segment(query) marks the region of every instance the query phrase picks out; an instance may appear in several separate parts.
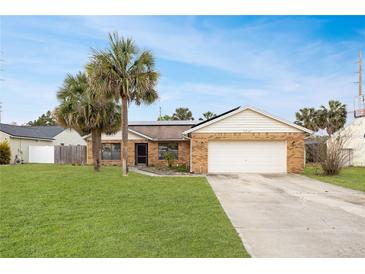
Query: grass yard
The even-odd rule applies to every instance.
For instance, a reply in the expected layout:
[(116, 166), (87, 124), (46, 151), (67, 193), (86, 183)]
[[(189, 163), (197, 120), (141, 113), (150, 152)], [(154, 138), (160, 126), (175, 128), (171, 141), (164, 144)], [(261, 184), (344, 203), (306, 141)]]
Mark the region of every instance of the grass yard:
[(0, 257), (249, 257), (237, 234), (224, 212), (205, 178), (201, 177), (149, 177), (131, 172), (129, 177), (121, 177), (118, 167), (103, 167), (101, 173), (94, 173), (91, 167), (47, 165), (0, 166)]
[(305, 169), (304, 174), (309, 177), (325, 182), (349, 188), (356, 190), (365, 191), (365, 167), (351, 167), (343, 168), (339, 175), (332, 176), (328, 176), (320, 175), (316, 174), (320, 169), (313, 166), (307, 166)]

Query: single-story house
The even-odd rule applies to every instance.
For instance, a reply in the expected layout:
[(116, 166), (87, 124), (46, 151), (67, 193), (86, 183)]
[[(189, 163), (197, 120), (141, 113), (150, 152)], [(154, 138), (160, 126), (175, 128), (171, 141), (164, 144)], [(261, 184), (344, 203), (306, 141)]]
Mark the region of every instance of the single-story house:
[[(211, 119), (200, 122), (190, 121), (165, 121), (143, 122), (129, 122), (128, 133), (128, 166), (143, 165), (167, 165), (163, 155), (168, 151), (174, 153), (178, 164), (188, 164), (192, 173), (228, 173), (232, 172), (265, 173), (284, 173), (288, 172), (299, 173), (303, 172), (305, 160), (304, 155), (304, 133), (312, 133), (312, 131), (252, 107), (237, 107)], [(113, 135), (102, 135), (102, 164), (110, 164), (119, 165), (121, 154), (120, 144), (121, 140), (121, 132)], [(86, 136), (87, 144), (87, 164), (93, 164), (91, 136)]]
[(16, 156), (27, 164), (29, 161), (29, 146), (44, 146), (67, 145), (86, 145), (85, 140), (74, 130), (65, 128), (58, 126), (20, 126), (0, 123), (0, 141), (8, 140), (11, 151), (11, 162), (13, 162)]

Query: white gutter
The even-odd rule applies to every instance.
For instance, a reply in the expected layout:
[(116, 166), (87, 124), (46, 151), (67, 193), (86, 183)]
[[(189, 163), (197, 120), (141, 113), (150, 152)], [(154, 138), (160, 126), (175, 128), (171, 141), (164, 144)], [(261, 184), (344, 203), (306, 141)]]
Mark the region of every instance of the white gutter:
[(47, 141), (52, 142), (56, 139), (51, 138), (53, 139), (36, 138), (28, 137), (19, 136), (9, 135), (11, 138), (16, 139), (24, 139), (28, 140)]
[(191, 174), (192, 172), (192, 139), (190, 136), (189, 138), (187, 134), (186, 136), (183, 132), (182, 136), (183, 134), (183, 138), (189, 139), (190, 141), (190, 147), (189, 164), (190, 162), (189, 166), (189, 170)]

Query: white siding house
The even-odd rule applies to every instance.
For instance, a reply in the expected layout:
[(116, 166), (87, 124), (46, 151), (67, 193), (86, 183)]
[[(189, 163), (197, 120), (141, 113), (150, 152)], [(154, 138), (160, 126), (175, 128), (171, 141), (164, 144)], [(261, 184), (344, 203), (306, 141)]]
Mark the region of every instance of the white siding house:
[[(21, 126), (4, 124), (0, 124), (0, 141), (8, 140), (11, 151), (11, 162), (13, 162), (16, 156), (26, 163), (30, 162), (29, 152), (31, 147), (48, 147), (56, 145), (86, 145), (85, 141), (76, 131), (56, 126), (38, 126), (34, 127), (26, 126)], [(33, 150), (37, 152), (37, 149)]]
[(53, 137), (54, 138), (53, 145), (86, 145), (86, 143), (85, 141), (79, 133), (73, 129), (64, 129), (62, 132)]
[(346, 143), (344, 148), (351, 151), (352, 155), (351, 160), (349, 164), (355, 166), (365, 166), (365, 117), (360, 117), (362, 118), (357, 118), (352, 121), (348, 126), (346, 126), (342, 132), (343, 134), (348, 136), (349, 140)]

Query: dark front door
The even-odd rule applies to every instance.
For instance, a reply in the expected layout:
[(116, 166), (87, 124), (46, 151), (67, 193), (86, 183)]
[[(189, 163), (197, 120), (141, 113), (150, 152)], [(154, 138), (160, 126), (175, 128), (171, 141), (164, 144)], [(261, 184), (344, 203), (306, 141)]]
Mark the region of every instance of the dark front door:
[(147, 165), (148, 163), (148, 144), (144, 143), (137, 143), (136, 145), (135, 143), (135, 148), (136, 162), (137, 166), (139, 164), (143, 164)]

